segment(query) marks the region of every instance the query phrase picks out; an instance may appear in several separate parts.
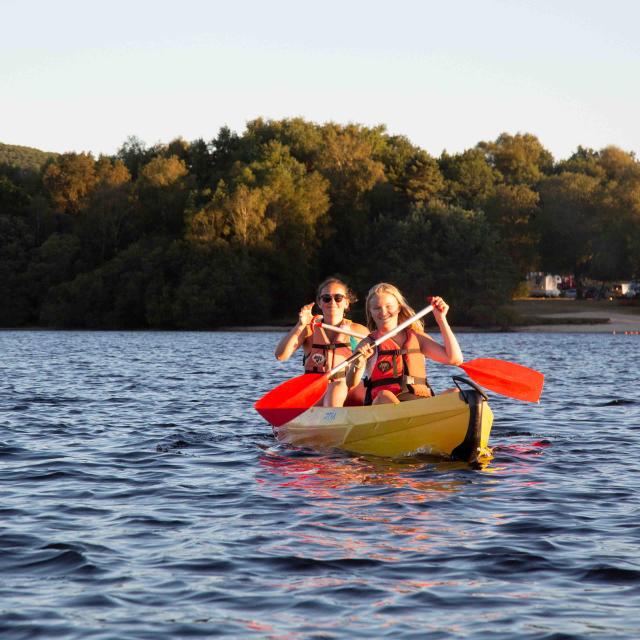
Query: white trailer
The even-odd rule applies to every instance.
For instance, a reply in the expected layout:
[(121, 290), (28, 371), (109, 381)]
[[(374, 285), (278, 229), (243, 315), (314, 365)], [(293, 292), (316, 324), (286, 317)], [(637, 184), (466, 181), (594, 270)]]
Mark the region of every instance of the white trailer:
[(560, 297), (560, 292), (558, 285), (563, 281), (560, 275), (545, 274), (541, 272), (529, 273), (528, 280), (530, 295), (533, 297)]

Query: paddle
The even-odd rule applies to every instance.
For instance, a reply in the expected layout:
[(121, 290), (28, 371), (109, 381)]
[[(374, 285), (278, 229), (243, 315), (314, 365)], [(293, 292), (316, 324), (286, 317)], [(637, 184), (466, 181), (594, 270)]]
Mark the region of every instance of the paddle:
[(312, 326), (319, 326), (328, 330), (362, 339), (366, 337), (366, 335), (361, 334), (349, 329), (345, 327), (340, 327), (333, 325), (327, 324), (322, 321), (322, 316), (315, 316), (312, 322)]
[[(457, 366), (464, 370), (470, 378), (482, 386), (496, 393), (516, 399), (533, 402), (539, 401), (544, 381), (544, 377), (542, 373), (519, 364), (492, 358), (478, 358)], [(314, 320), (315, 324), (329, 330), (360, 338), (366, 337), (348, 329), (327, 324), (319, 320)]]
[[(361, 352), (356, 352), (325, 374), (304, 374), (284, 382), (269, 392), (254, 404), (255, 409), (271, 424), (277, 427), (290, 421), (317, 403), (324, 394), (330, 377), (349, 365), (355, 360), (361, 357)], [(434, 306), (429, 305), (412, 316), (384, 335), (380, 337), (374, 342), (375, 347), (396, 335), (414, 322), (432, 311)]]

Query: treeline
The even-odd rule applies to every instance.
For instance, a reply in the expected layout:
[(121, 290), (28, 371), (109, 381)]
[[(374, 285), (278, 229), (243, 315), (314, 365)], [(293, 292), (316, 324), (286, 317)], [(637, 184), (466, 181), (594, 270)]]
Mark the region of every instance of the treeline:
[(640, 275), (640, 165), (633, 155), (612, 146), (598, 151), (579, 147), (569, 159), (557, 162), (533, 134), (503, 135), (461, 153), (434, 158), (402, 136), (390, 136), (383, 127), (311, 123), (301, 119), (270, 121), (256, 119), (239, 135), (223, 127), (211, 142), (178, 140), (150, 147), (135, 138), (128, 139), (113, 157), (76, 153), (52, 155), (21, 147), (0, 146), (0, 325), (105, 328), (208, 328), (292, 321), (300, 305), (312, 299), (316, 283), (330, 273), (344, 276), (362, 297), (370, 285), (383, 279), (396, 283), (416, 306), (430, 293), (442, 294), (451, 302), (454, 323), (510, 324), (505, 306), (528, 270), (574, 273), (580, 283), (584, 278), (612, 279)]

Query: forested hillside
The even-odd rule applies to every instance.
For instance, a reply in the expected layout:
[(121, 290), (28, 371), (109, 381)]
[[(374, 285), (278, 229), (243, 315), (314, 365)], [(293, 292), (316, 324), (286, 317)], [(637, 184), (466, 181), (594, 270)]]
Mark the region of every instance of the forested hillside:
[(0, 142), (0, 166), (11, 167), (19, 169), (38, 171), (49, 159), (54, 158), (57, 154), (43, 151), (34, 148), (22, 146), (4, 144)]
[(382, 279), (397, 284), (418, 307), (427, 294), (439, 293), (451, 302), (452, 323), (506, 324), (510, 321), (503, 307), (526, 272), (539, 269), (576, 274), (577, 279), (629, 277), (640, 273), (640, 165), (633, 155), (612, 146), (598, 151), (580, 147), (568, 160), (556, 161), (533, 134), (503, 135), (460, 153), (432, 157), (404, 137), (388, 135), (384, 127), (311, 123), (301, 119), (270, 121), (256, 119), (240, 135), (223, 127), (213, 140), (177, 141), (150, 147), (131, 137), (114, 156), (95, 158), (86, 153), (47, 154), (31, 149), (0, 144), (0, 324), (6, 326), (203, 328), (293, 321), (300, 305), (313, 299), (315, 285), (328, 274), (343, 275), (362, 299), (369, 286)]

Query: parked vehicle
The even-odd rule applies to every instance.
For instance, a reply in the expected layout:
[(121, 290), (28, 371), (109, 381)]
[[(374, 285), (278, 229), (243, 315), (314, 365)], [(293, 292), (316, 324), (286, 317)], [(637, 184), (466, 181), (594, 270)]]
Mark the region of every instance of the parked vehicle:
[(631, 282), (625, 294), (625, 298), (640, 298), (640, 283), (636, 282)]
[(528, 279), (530, 290), (530, 295), (534, 297), (551, 297), (555, 298), (560, 296), (560, 290), (558, 286), (562, 281), (561, 276), (541, 273), (530, 273)]
[(628, 293), (631, 287), (632, 283), (630, 282), (619, 282), (621, 283), (616, 283), (612, 285), (611, 289), (612, 289), (613, 296), (618, 298), (627, 297), (627, 293)]

